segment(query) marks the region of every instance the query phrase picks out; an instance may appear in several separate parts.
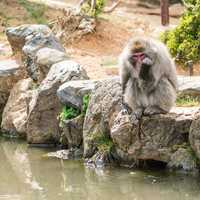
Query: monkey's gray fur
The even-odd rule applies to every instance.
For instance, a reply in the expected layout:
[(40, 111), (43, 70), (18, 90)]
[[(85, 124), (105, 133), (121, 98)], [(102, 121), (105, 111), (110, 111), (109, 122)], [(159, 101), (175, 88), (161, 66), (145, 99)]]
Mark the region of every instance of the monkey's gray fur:
[[(121, 55), (119, 60), (120, 68), (120, 72), (121, 82), (123, 94), (123, 99), (124, 103), (130, 107), (137, 118), (140, 118), (142, 114), (147, 115), (166, 113), (170, 111), (175, 102), (176, 98), (177, 81), (175, 65), (165, 45), (160, 42), (150, 38), (135, 38), (130, 41), (124, 49)], [(134, 54), (134, 52), (142, 52), (142, 55), (145, 55), (141, 62), (131, 62), (131, 58)]]

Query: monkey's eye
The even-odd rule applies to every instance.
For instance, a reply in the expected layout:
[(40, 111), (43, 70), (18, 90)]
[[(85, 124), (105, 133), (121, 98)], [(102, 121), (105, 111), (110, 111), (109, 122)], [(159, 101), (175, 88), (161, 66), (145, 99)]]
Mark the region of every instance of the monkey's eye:
[(146, 57), (144, 53), (134, 53), (132, 56), (133, 60), (137, 61), (141, 61)]

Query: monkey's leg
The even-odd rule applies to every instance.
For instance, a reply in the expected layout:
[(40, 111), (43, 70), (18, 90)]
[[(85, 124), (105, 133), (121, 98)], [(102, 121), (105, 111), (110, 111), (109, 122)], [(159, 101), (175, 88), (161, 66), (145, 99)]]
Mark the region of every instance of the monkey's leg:
[(150, 106), (148, 107), (144, 110), (144, 115), (146, 116), (158, 114), (165, 114), (168, 112), (164, 110), (157, 106)]
[(141, 116), (142, 118), (144, 108), (143, 107), (139, 107), (133, 111), (132, 114), (131, 114), (133, 119), (137, 119), (137, 120), (141, 119)]
[(153, 90), (151, 94), (149, 94), (149, 105), (144, 111), (144, 115), (163, 114), (167, 114), (174, 104), (176, 99), (176, 92), (174, 88), (170, 82), (167, 78), (162, 78), (159, 82), (155, 89)]

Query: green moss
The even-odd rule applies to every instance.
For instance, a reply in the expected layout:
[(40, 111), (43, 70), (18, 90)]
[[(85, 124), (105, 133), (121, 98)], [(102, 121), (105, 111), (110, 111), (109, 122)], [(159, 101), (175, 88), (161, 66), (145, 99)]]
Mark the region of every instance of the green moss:
[(47, 7), (43, 4), (32, 3), (26, 0), (17, 0), (18, 3), (25, 8), (30, 17), (34, 19), (36, 23), (43, 24), (47, 24), (47, 19), (45, 17), (45, 13), (47, 9)]
[(196, 97), (189, 95), (181, 95), (177, 97), (176, 102), (176, 106), (185, 107), (185, 106), (187, 107), (198, 106), (200, 105), (200, 101), (198, 97)]
[(162, 33), (161, 40), (166, 44), (169, 49), (171, 53), (176, 59), (177, 62), (186, 66), (187, 66), (188, 62), (196, 63), (200, 61), (200, 25), (199, 27), (200, 21), (200, 0), (186, 0), (187, 8), (183, 16), (181, 17), (180, 22), (176, 28), (170, 31), (168, 31), (163, 34)]
[(95, 133), (94, 135), (93, 133), (90, 139), (93, 143), (94, 146), (97, 147), (98, 151), (99, 152), (104, 154), (107, 153), (109, 154), (111, 150), (112, 146), (113, 148), (113, 143), (111, 139), (107, 136), (105, 134), (99, 133)]

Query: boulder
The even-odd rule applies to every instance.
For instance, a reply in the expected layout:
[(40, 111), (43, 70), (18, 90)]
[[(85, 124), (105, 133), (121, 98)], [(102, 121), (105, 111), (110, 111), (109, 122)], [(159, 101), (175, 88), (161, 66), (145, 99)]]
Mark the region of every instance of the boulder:
[(34, 144), (34, 143), (38, 144), (45, 143), (58, 143), (60, 136), (60, 132), (58, 119), (58, 115), (61, 109), (61, 104), (56, 94), (57, 91), (60, 85), (67, 81), (89, 79), (84, 69), (80, 65), (73, 61), (67, 60), (54, 64), (51, 68), (49, 72), (38, 88), (37, 93), (34, 97), (30, 103), (30, 110), (28, 118), (27, 127), (27, 138), (28, 142)]
[[(25, 25), (13, 28), (8, 28), (6, 32), (7, 34), (8, 40), (10, 43), (14, 54), (19, 54), (20, 56), (21, 63), (23, 63), (25, 69), (30, 77), (35, 81), (39, 83), (44, 79), (48, 72), (51, 65), (55, 63), (65, 59), (67, 57), (64, 54), (65, 50), (58, 40), (54, 35), (50, 29), (45, 25)], [(40, 62), (40, 58), (43, 54), (43, 62), (45, 57), (52, 55), (51, 61), (48, 62), (46, 66), (41, 67)], [(42, 51), (42, 52), (37, 53), (41, 48), (49, 48)], [(52, 51), (50, 50), (48, 49), (52, 49)]]
[(110, 79), (102, 81), (99, 82), (95, 87), (95, 88), (91, 94), (87, 112), (85, 118), (83, 129), (84, 154), (84, 158), (89, 158), (93, 156), (94, 155), (97, 148), (94, 144), (93, 138), (95, 138), (95, 134), (100, 135), (107, 134), (110, 138), (110, 121), (111, 123), (120, 111), (121, 107), (120, 103), (122, 99), (121, 93), (122, 94), (120, 85), (119, 80), (119, 78), (113, 78), (115, 79)]
[(74, 148), (82, 148), (83, 134), (83, 129), (84, 117), (83, 115), (79, 115), (79, 116), (73, 119), (67, 120), (62, 120), (64, 121), (60, 122), (61, 124), (61, 128), (62, 132), (61, 135), (61, 139), (60, 141), (62, 146), (66, 146), (71, 149)]
[(11, 46), (14, 53), (18, 53), (16, 52), (22, 53), (22, 49), (27, 41), (31, 39), (36, 34), (44, 35), (48, 35), (52, 32), (51, 31), (48, 26), (44, 25), (33, 25), (25, 24), (27, 25), (23, 25), (16, 27), (10, 27), (6, 29), (6, 32), (7, 38)]
[(196, 154), (199, 159), (200, 159), (200, 109), (199, 112), (196, 114), (195, 118), (192, 123), (190, 129), (189, 140), (192, 148)]
[(10, 91), (16, 82), (22, 78), (23, 76), (23, 72), (22, 74), (19, 66), (15, 61), (11, 60), (2, 60), (4, 61), (0, 61), (0, 120), (1, 122), (1, 117), (3, 110), (4, 107), (6, 103), (10, 93)]
[(25, 138), (26, 136), (26, 125), (29, 107), (29, 103), (34, 93), (34, 90), (32, 90), (33, 84), (32, 79), (28, 78), (29, 79), (24, 79), (17, 82), (11, 91), (10, 94), (9, 98), (3, 112), (2, 119), (1, 128), (4, 133), (5, 134), (12, 135)]
[(190, 171), (198, 171), (198, 168), (197, 163), (198, 163), (196, 158), (193, 154), (189, 148), (190, 147), (184, 148), (180, 147), (175, 153), (171, 155), (171, 158), (169, 164), (168, 162), (168, 167), (171, 169), (179, 170)]
[(36, 55), (35, 64), (37, 66), (38, 72), (37, 76), (38, 82), (41, 82), (46, 76), (51, 66), (54, 64), (67, 59), (68, 58), (64, 52), (54, 49), (45, 47), (37, 51)]
[[(22, 50), (22, 59), (29, 76), (35, 81), (39, 82), (39, 79), (38, 74), (40, 74), (39, 69), (36, 63), (36, 55), (39, 49), (46, 47), (50, 48), (63, 52), (65, 51), (61, 44), (60, 43), (51, 32), (47, 35), (43, 35), (39, 34), (34, 35), (31, 39), (26, 42)], [(47, 66), (46, 72), (47, 71), (48, 67)]]
[[(121, 89), (118, 78), (114, 79), (108, 80), (98, 83), (90, 96), (90, 100), (84, 123), (83, 131), (84, 151), (84, 157), (91, 162), (91, 158), (95, 163), (97, 157), (100, 158), (99, 153), (101, 150), (105, 156), (105, 151), (108, 151), (109, 157), (112, 158), (120, 164), (132, 166), (141, 161), (155, 161), (164, 163), (167, 165), (173, 157), (172, 155), (181, 147), (188, 143), (189, 146), (189, 133), (191, 124), (199, 110), (199, 108), (174, 108), (170, 113), (163, 115), (155, 115), (148, 117), (144, 117), (139, 121), (133, 120), (132, 116), (123, 111)], [(108, 161), (110, 159), (103, 159)]]
[(178, 76), (178, 91), (180, 95), (185, 95), (200, 96), (200, 76)]
[(95, 86), (98, 81), (92, 80), (83, 80), (79, 81), (71, 81), (67, 82), (60, 86), (57, 92), (57, 95), (59, 99), (63, 104), (71, 106), (77, 108), (81, 110), (82, 108), (82, 102), (83, 96), (91, 93)]

